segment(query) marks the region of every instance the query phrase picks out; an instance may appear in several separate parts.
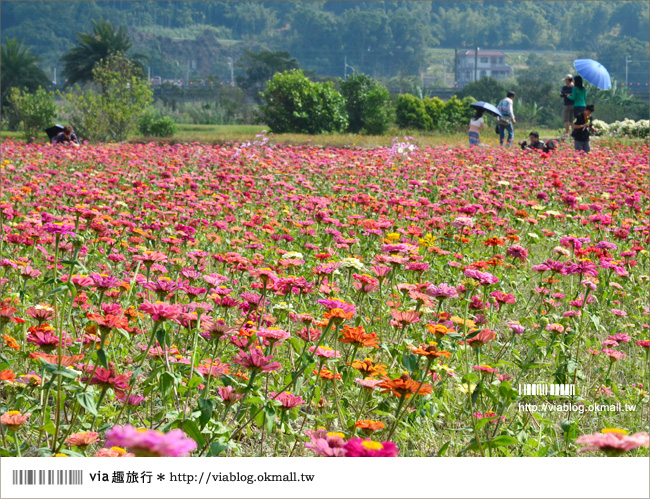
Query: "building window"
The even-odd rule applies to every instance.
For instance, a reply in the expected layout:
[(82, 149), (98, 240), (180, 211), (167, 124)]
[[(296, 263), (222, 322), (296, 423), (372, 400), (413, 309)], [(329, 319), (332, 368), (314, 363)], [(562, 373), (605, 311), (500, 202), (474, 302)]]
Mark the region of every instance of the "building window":
[(481, 70), (480, 78), (481, 76), (481, 78), (486, 76), (487, 74), (485, 70)]
[(487, 63), (489, 62), (489, 58), (487, 57), (480, 57), (480, 62), (483, 63)]
[(499, 64), (504, 64), (505, 62), (504, 57), (500, 57), (499, 60)]

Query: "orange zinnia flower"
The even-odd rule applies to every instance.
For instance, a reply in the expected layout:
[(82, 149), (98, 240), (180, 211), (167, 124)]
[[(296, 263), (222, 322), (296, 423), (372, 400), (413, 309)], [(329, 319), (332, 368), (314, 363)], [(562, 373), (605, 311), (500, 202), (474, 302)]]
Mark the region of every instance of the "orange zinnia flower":
[[(35, 359), (41, 359), (46, 362), (52, 364), (59, 364), (59, 357), (56, 355), (52, 355), (39, 352), (34, 352), (29, 354), (29, 357)], [(68, 367), (75, 363), (79, 362), (85, 357), (83, 354), (68, 356), (61, 355), (61, 366)]]
[(374, 364), (372, 360), (367, 358), (362, 361), (358, 361), (356, 360), (352, 362), (352, 367), (369, 376), (383, 375), (387, 375), (386, 365)]
[(360, 420), (355, 423), (355, 427), (359, 428), (368, 432), (378, 431), (385, 428), (385, 424), (380, 421), (366, 420)]
[(381, 393), (392, 393), (400, 398), (403, 396), (408, 399), (411, 395), (416, 394), (425, 395), (431, 393), (434, 387), (426, 383), (421, 384), (411, 379), (409, 375), (406, 373), (399, 378), (391, 380), (387, 377), (384, 377), (385, 381), (380, 384), (379, 387), (384, 389)]
[(0, 380), (3, 381), (7, 381), (11, 382), (15, 381), (16, 377), (15, 373), (10, 369), (7, 369), (0, 371)]
[(13, 349), (17, 351), (20, 350), (20, 347), (16, 340), (12, 337), (4, 333), (3, 338), (5, 342), (5, 343), (8, 347)]
[(339, 308), (334, 308), (324, 313), (323, 317), (331, 321), (335, 324), (339, 324), (346, 320), (350, 319), (354, 316), (354, 312), (346, 312)]
[(424, 356), (428, 358), (435, 358), (442, 357), (449, 358), (451, 355), (451, 353), (443, 350), (441, 351), (438, 350), (436, 344), (422, 344), (417, 348), (412, 350), (412, 353)]
[(428, 331), (434, 335), (436, 339), (440, 340), (450, 333), (454, 333), (454, 329), (450, 329), (445, 326), (441, 324), (427, 324), (426, 327)]
[(378, 348), (377, 337), (376, 333), (366, 333), (363, 326), (353, 327), (346, 325), (343, 327), (342, 336), (338, 338), (341, 343), (352, 343), (357, 346), (361, 347)]
[(325, 368), (323, 368), (319, 373), (317, 369), (313, 369), (312, 373), (319, 376), (324, 379), (333, 380), (341, 380), (342, 378), (341, 374), (339, 373), (334, 374), (333, 372)]

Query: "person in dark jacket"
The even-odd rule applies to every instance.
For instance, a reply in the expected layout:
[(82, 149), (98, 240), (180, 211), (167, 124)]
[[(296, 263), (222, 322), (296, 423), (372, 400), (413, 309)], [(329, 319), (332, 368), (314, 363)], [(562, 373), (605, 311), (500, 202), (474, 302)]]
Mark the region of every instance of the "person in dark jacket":
[(56, 145), (61, 144), (72, 145), (76, 147), (80, 146), (79, 145), (79, 141), (72, 127), (68, 125), (64, 127), (63, 131), (56, 135), (53, 140), (52, 143)]
[(591, 104), (586, 106), (584, 111), (578, 115), (573, 125), (572, 137), (574, 138), (574, 149), (577, 151), (583, 151), (586, 153), (590, 153), (590, 133), (599, 131), (593, 127), (591, 121), (591, 115), (595, 109), (593, 104)]

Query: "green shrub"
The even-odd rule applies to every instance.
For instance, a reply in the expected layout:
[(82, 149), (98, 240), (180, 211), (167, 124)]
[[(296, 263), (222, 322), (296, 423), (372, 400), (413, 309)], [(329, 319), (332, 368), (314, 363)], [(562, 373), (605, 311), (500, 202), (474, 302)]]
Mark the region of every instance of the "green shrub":
[(32, 94), (14, 87), (9, 90), (8, 100), (11, 110), (10, 112), (20, 124), (28, 143), (33, 141), (33, 138), (43, 135), (46, 128), (52, 125), (57, 111), (53, 93), (40, 88)]
[(162, 116), (157, 113), (151, 112), (147, 112), (141, 116), (138, 122), (139, 133), (145, 136), (164, 137), (171, 137), (176, 133), (177, 129), (176, 124), (172, 118), (167, 116)]
[(345, 110), (345, 100), (341, 94), (335, 90), (331, 82), (319, 83), (313, 82), (306, 77), (302, 70), (292, 70), (276, 74), (268, 84), (266, 89), (262, 96), (263, 104), (260, 108), (260, 120), (267, 125), (274, 133), (297, 133), (314, 134), (344, 131), (348, 125), (347, 114)]
[(433, 127), (433, 122), (430, 116), (428, 115), (423, 101), (416, 97), (410, 94), (402, 94), (398, 96), (396, 106), (396, 123), (401, 128), (410, 128), (422, 130), (431, 130)]

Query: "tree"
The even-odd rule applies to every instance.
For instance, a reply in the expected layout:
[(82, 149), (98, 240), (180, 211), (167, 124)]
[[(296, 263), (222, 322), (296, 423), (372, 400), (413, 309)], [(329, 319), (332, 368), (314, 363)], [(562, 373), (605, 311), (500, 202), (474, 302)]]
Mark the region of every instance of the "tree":
[(243, 89), (250, 96), (259, 103), (261, 102), (260, 93), (264, 91), (267, 81), (271, 79), (274, 74), (293, 69), (299, 69), (299, 64), (297, 59), (291, 57), (290, 53), (285, 51), (275, 51), (273, 52), (266, 50), (256, 53), (245, 50), (244, 55), (237, 63), (237, 67), (244, 72), (245, 76), (239, 75), (236, 77), (237, 85)]
[(16, 38), (11, 39), (5, 38), (0, 54), (1, 100), (2, 106), (7, 104), (6, 98), (12, 88), (24, 88), (31, 92), (36, 91), (39, 87), (48, 88), (51, 82), (42, 70), (38, 67), (39, 57), (31, 53), (31, 48), (22, 45), (24, 44)]
[(81, 92), (77, 84), (75, 92), (69, 91), (64, 95), (73, 107), (72, 120), (80, 134), (92, 141), (123, 141), (136, 132), (139, 119), (153, 100), (153, 93), (147, 82), (136, 76), (138, 69), (131, 61), (119, 53), (109, 57), (106, 61), (102, 60), (95, 66), (92, 73), (93, 87)]
[[(125, 54), (132, 46), (125, 29), (121, 26), (117, 29), (110, 23), (104, 20), (93, 21), (93, 28), (92, 33), (76, 33), (78, 46), (72, 48), (60, 59), (64, 64), (63, 74), (67, 79), (67, 86), (71, 86), (77, 83), (83, 84), (92, 81), (94, 67), (101, 60), (107, 61), (110, 56), (117, 54)], [(135, 55), (129, 58), (142, 77), (144, 75), (144, 67), (141, 61), (145, 59), (143, 55)]]
[(335, 90), (331, 82), (317, 83), (310, 81), (304, 74), (302, 70), (292, 70), (281, 73), (277, 73), (269, 83), (262, 97), (264, 103), (260, 108), (260, 118), (275, 133), (296, 133), (317, 134), (327, 132), (339, 132), (346, 129), (348, 122), (345, 110), (345, 100), (342, 95)]
[(15, 87), (10, 89), (7, 99), (12, 111), (21, 123), (26, 139), (29, 144), (36, 137), (43, 134), (45, 128), (51, 125), (56, 115), (57, 109), (53, 92), (49, 92), (41, 87), (33, 93), (26, 92)]
[(375, 80), (364, 74), (358, 74), (340, 83), (341, 93), (345, 99), (349, 123), (348, 130), (353, 133), (358, 133), (364, 129), (369, 133), (379, 135), (385, 131), (392, 120), (389, 91)]
[(462, 90), (458, 93), (458, 97), (463, 98), (469, 96), (477, 97), (476, 99), (496, 105), (499, 101), (505, 97), (508, 90), (503, 84), (494, 78), (490, 77), (483, 77), (478, 80), (471, 82), (464, 86)]

